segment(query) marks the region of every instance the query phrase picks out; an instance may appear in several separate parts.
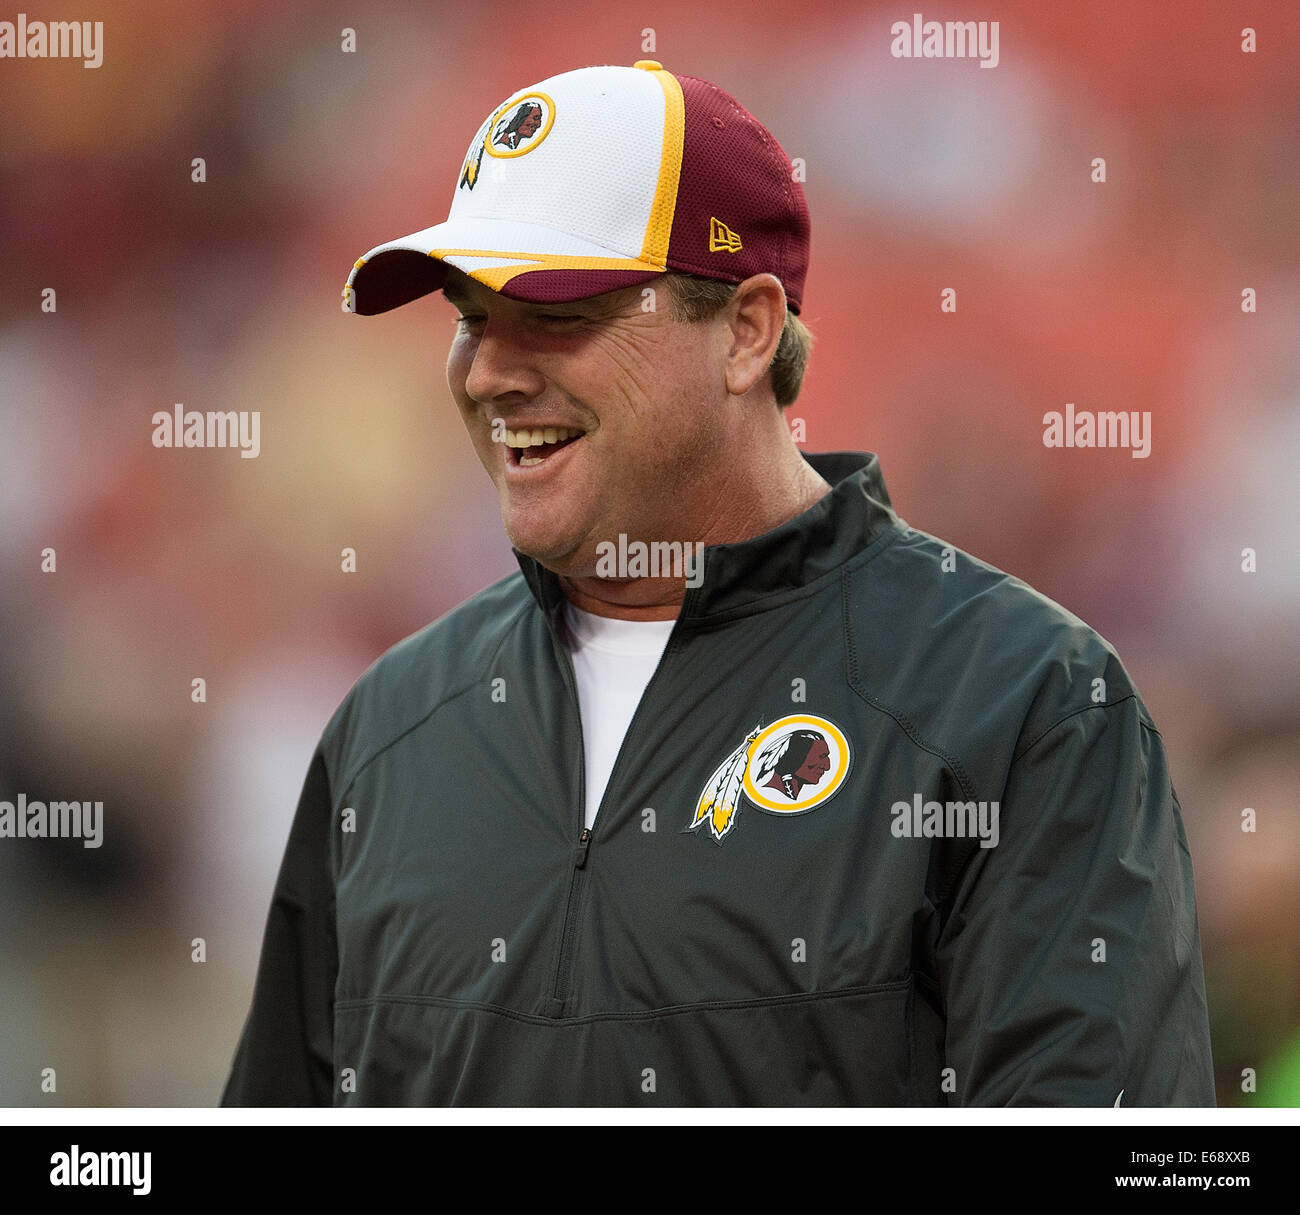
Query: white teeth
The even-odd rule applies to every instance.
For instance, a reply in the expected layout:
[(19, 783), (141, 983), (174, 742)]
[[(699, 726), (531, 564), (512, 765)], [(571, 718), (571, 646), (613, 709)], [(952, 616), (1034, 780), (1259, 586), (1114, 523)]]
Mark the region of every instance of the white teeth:
[(521, 467), (526, 467), (543, 463), (544, 459), (541, 457), (521, 457), (519, 463)]
[(580, 436), (583, 432), (577, 429), (565, 427), (526, 428), (516, 431), (507, 429), (505, 433), (506, 444), (514, 448), (525, 449), (531, 446), (565, 441), (569, 438)]

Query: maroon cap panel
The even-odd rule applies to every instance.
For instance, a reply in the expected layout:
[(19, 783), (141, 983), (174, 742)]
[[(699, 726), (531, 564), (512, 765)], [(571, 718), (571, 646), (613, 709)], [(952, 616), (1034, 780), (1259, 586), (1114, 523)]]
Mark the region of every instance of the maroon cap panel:
[(518, 300), (534, 303), (557, 303), (570, 302), (644, 283), (659, 277), (660, 271), (566, 269), (531, 271), (517, 275), (502, 286), (500, 294)]
[[(671, 268), (737, 283), (756, 273), (771, 272), (782, 281), (791, 311), (798, 313), (809, 259), (810, 216), (802, 187), (794, 179), (791, 162), (773, 136), (734, 98), (709, 82), (690, 76), (678, 76), (684, 99), (684, 142), (681, 174), (667, 260)], [(716, 219), (742, 243), (737, 251), (716, 247), (727, 240), (726, 233), (717, 231)]]

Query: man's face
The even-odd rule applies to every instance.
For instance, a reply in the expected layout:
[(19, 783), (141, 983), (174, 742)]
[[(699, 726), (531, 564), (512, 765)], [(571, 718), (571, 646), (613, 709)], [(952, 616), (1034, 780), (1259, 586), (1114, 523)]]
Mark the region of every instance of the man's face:
[(814, 785), (819, 782), (829, 769), (830, 765), (830, 759), (828, 746), (824, 741), (818, 740), (813, 742), (803, 764), (795, 774), (805, 784)]
[(530, 137), (537, 131), (541, 123), (540, 111), (536, 109), (530, 109), (517, 130), (520, 141)]
[[(737, 425), (738, 412), (726, 402), (724, 363), (727, 349), (726, 328), (712, 323), (687, 324), (672, 319), (666, 287), (656, 282), (655, 311), (644, 311), (641, 286), (569, 304), (535, 305), (508, 299), (452, 269), (444, 291), (461, 313), (447, 363), (448, 383), (480, 459), (497, 487), (505, 530), (514, 546), (562, 574), (592, 577), (600, 541), (693, 540), (716, 503), (717, 461), (725, 459), (727, 427)], [(569, 429), (579, 434), (566, 442), (522, 448), (493, 440), (496, 418), (518, 443), (521, 431), (544, 439)]]

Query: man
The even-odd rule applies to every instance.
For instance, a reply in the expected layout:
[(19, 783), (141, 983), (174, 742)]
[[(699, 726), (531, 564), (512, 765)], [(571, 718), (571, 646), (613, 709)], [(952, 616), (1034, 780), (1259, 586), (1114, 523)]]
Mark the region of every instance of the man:
[[(440, 289), (460, 311), (447, 379), (478, 455), (494, 482), (520, 569), (389, 651), (361, 678), (326, 728), (307, 775), (272, 904), (252, 1008), (223, 1098), (224, 1104), (725, 1105), (1203, 1105), (1215, 1101), (1191, 865), (1161, 740), (1114, 650), (1079, 620), (1016, 580), (906, 525), (893, 511), (874, 455), (801, 455), (784, 420), (808, 351), (800, 310), (810, 237), (806, 203), (780, 145), (733, 99), (710, 84), (645, 62), (564, 73), (514, 96), (487, 118), (466, 153), (447, 222), (377, 248), (357, 262), (344, 293), (347, 310), (375, 314)], [(523, 150), (494, 164), (490, 132), (532, 102), (545, 118)]]

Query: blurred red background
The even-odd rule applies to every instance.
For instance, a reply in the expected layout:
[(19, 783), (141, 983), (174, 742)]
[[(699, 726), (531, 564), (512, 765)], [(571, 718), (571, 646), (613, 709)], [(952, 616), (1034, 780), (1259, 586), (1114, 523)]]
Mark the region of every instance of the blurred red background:
[[(520, 8), (495, 4), (100, 3), (105, 61), (0, 60), (0, 379), (6, 440), (0, 447), (0, 797), (102, 799), (105, 844), (0, 840), (1, 1102), (11, 1105), (213, 1105), (248, 1005), (266, 908), (299, 788), (320, 728), (377, 654), (515, 567), (489, 484), (462, 432), (442, 374), (454, 311), (436, 296), (375, 320), (343, 314), (339, 293), (353, 260), (375, 244), (444, 219), (466, 144), (485, 115), (513, 91), (570, 68), (651, 57), (732, 91), (806, 167), (814, 249), (803, 316), (818, 340), (800, 401), (809, 449), (878, 451), (897, 511), (908, 521), (1026, 579), (1115, 642), (1167, 741), (1196, 869), (1220, 1104), (1300, 1104), (1300, 814), (1299, 561), (1300, 79), (1295, 70), (1300, 11), (1284, 2), (936, 5), (668, 3)], [(185, 407), (262, 411), (261, 454), (153, 448), (151, 414)], [(892, 58), (890, 25), (918, 10), (928, 19), (998, 20), (1000, 63)], [(1152, 455), (1044, 448), (1043, 413), (1077, 409), (1151, 411)], [(76, 17), (28, 3), (32, 21)], [(358, 550), (357, 573), (340, 572), (342, 547)], [(57, 1093), (40, 1091), (43, 1067), (57, 1068)], [(940, 312), (942, 289), (956, 289), (957, 313)], [(1242, 808), (1257, 810), (1258, 832), (1242, 833)], [(207, 703), (191, 702), (193, 678), (207, 680)], [(1107, 182), (1091, 181), (1092, 158), (1106, 158)], [(57, 550), (57, 573), (40, 571), (45, 547)], [(1243, 28), (1257, 30), (1258, 51), (1242, 53)], [(1258, 312), (1241, 311), (1244, 288), (1258, 291)], [(1244, 1068), (1258, 1073), (1259, 1093), (1242, 1092)]]

